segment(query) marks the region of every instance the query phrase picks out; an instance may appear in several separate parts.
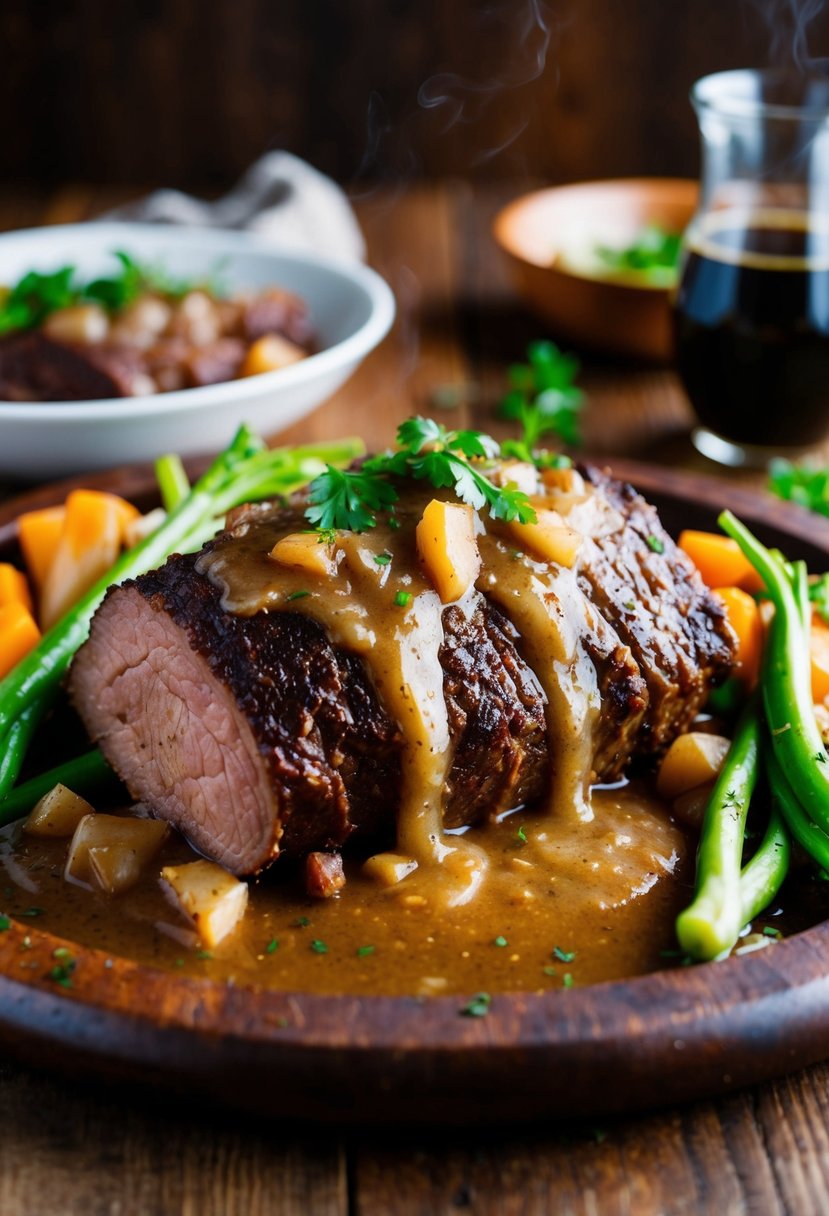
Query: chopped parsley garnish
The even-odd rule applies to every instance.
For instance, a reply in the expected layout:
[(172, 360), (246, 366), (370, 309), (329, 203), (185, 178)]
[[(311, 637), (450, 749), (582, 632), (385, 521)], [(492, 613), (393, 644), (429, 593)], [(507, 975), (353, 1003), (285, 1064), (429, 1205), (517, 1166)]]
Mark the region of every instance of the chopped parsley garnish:
[(557, 975), (557, 969), (549, 965), (543, 966), (543, 973), (547, 976), (553, 977)]
[(320, 528), (317, 529), (318, 541), (319, 544), (332, 545), (335, 543), (337, 534), (336, 529), (331, 528), (325, 529)]
[(201, 949), (195, 952), (195, 957), (200, 960), (209, 960), (213, 958), (213, 954), (209, 950)]
[(469, 430), (453, 431), (430, 419), (415, 416), (402, 423), (397, 430), (397, 450), (368, 459), (358, 470), (340, 470), (331, 466), (311, 483), (309, 492), (310, 504), (305, 513), (311, 523), (322, 528), (334, 528), (362, 532), (376, 525), (378, 513), (392, 512), (399, 496), (393, 480), (408, 477), (428, 482), (437, 489), (451, 488), (460, 500), (477, 509), (487, 507), (494, 518), (506, 521), (535, 522), (536, 514), (527, 496), (513, 485), (497, 486), (485, 475), (485, 463), (499, 455), (499, 446), (489, 435)]
[(356, 953), (357, 956), (362, 958), (367, 957), (375, 953), (376, 947), (369, 945), (365, 945), (357, 948)]
[(374, 562), (380, 566), (386, 566), (391, 562), (392, 558), (391, 554), (384, 552), (385, 553), (378, 554), (374, 556)]
[(318, 939), (313, 939), (310, 944), (310, 949), (317, 954), (324, 954), (328, 953), (328, 947), (326, 943)]
[(542, 340), (528, 344), (527, 363), (513, 365), (508, 371), (510, 391), (500, 404), (500, 417), (519, 422), (522, 429), (522, 439), (505, 443), (502, 449), (504, 454), (531, 461), (541, 438), (549, 433), (557, 436), (564, 442), (577, 447), (581, 442), (579, 416), (583, 403), (583, 393), (573, 384), (580, 367), (574, 356), (563, 353), (552, 341)]
[(571, 962), (575, 959), (576, 955), (575, 951), (565, 951), (558, 946), (554, 946), (551, 957), (553, 957), (559, 961), (567, 963)]
[(574, 986), (574, 982), (572, 974), (566, 972), (563, 977), (563, 984), (564, 988), (570, 988)]
[(651, 551), (657, 554), (663, 554), (665, 550), (664, 542), (658, 536), (651, 534), (646, 539), (646, 543)]
[(487, 1015), (490, 1009), (492, 1001), (490, 994), (482, 992), (477, 994), (459, 1011), (462, 1016), (473, 1017), (482, 1017)]
[(499, 935), (493, 939), (492, 945), (499, 948), (504, 948), (508, 946), (508, 941), (503, 935)]
[(76, 967), (76, 963), (67, 950), (66, 961), (60, 963), (56, 963), (49, 972), (49, 978), (64, 988), (72, 988), (72, 975)]
[(278, 950), (279, 946), (279, 942), (276, 938), (272, 938), (268, 943), (265, 948), (265, 952), (268, 954), (273, 954)]
[(291, 924), (294, 927), (303, 928), (309, 926), (311, 922), (309, 918), (305, 916), (301, 916)]
[(775, 927), (771, 926), (765, 926), (763, 930), (763, 935), (775, 939), (780, 939), (782, 935), (781, 931)]
[(308, 596), (311, 594), (308, 590), (301, 589), (290, 593), (287, 597), (287, 602), (295, 601)]
[(407, 607), (413, 598), (411, 593), (401, 590), (396, 593), (394, 599), (394, 604), (399, 607)]
[(3, 914), (0, 917), (0, 932), (4, 932), (9, 930), (11, 926), (11, 920), (7, 915)]
[(526, 844), (528, 839), (526, 833), (525, 828), (522, 824), (518, 829), (516, 833), (516, 837), (518, 841), (522, 844)]
[(69, 959), (71, 958), (71, 951), (66, 947), (58, 947), (53, 950), (52, 955), (56, 960)]

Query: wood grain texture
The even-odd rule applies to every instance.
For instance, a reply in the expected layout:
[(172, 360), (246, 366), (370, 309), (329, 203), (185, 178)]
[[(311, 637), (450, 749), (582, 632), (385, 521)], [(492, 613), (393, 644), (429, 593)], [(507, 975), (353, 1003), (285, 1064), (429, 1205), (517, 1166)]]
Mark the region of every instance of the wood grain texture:
[[(177, 186), (224, 185), (268, 147), (286, 147), (344, 180), (397, 180), (460, 174), (482, 178), (540, 175), (553, 181), (644, 173), (694, 173), (697, 161), (696, 125), (686, 96), (693, 79), (712, 70), (765, 63), (791, 55), (793, 12), (807, 11), (785, 3), (725, 4), (717, 0), (518, 0), (455, 0), (450, 4), (429, 0), (210, 0), (158, 0), (113, 5), (105, 0), (5, 0), (0, 13), (0, 41), (5, 49), (0, 98), (9, 121), (0, 153), (2, 178), (54, 183), (76, 176), (114, 181), (155, 181)], [(808, 51), (825, 56), (829, 40), (827, 12), (813, 4)], [(548, 37), (533, 19), (534, 8), (549, 29)]]
[(33, 1212), (58, 1216), (276, 1216), (283, 1213), (312, 1213), (321, 1216), (346, 1216), (347, 1190), (344, 1153), (337, 1143), (316, 1137), (274, 1136), (272, 1129), (237, 1116), (232, 1120), (209, 1109), (170, 1105), (163, 1092), (150, 1099), (116, 1089), (106, 1093), (93, 1090), (87, 1081), (71, 1085), (4, 1066), (0, 1071), (0, 1098), (4, 1112), (4, 1133), (0, 1141), (0, 1210), (7, 1216)]
[[(149, 1213), (277, 1212), (286, 1216), (351, 1212), (366, 1216), (453, 1216), (467, 1212), (480, 1216), (606, 1216), (720, 1216), (817, 1216), (829, 1211), (829, 1069), (824, 1064), (735, 1096), (645, 1117), (604, 1120), (597, 1126), (541, 1123), (533, 1129), (423, 1136), (356, 1132), (345, 1125), (307, 1138), (289, 1125), (263, 1124), (213, 1109), (180, 1107), (169, 1092), (142, 1103), (133, 1090), (104, 1093), (81, 1081), (71, 1087), (6, 1063), (0, 1074), (5, 1134), (0, 1140), (0, 1210), (4, 1216), (29, 1216), (33, 1212), (130, 1216)], [(461, 404), (447, 415), (490, 427), (492, 407), (503, 389), (503, 368), (539, 330), (539, 323), (515, 304), (503, 265), (486, 238), (491, 215), (519, 189), (508, 184), (485, 192), (460, 185), (390, 197), (376, 194), (359, 205), (374, 263), (391, 276), (402, 308), (396, 329), (337, 398), (315, 414), (302, 434), (317, 436), (361, 429), (371, 443), (385, 443), (395, 423), (414, 408), (426, 408), (435, 387), (450, 385)], [(590, 392), (587, 428), (591, 450), (711, 470), (687, 443), (689, 414), (671, 373), (591, 363), (584, 377)], [(82, 219), (122, 200), (126, 192), (66, 186), (50, 199), (33, 192), (5, 193), (0, 202), (0, 225)], [(740, 480), (758, 485), (763, 479), (749, 473)]]

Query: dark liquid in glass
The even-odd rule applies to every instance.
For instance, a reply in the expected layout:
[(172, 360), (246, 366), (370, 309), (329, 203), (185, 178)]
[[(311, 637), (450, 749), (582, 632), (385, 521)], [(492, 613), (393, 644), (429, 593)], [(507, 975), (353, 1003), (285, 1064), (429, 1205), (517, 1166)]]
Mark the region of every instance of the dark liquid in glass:
[(678, 367), (697, 416), (709, 430), (735, 443), (773, 448), (806, 446), (823, 440), (829, 430), (829, 230), (810, 229), (806, 217), (798, 213), (770, 211), (750, 215), (713, 215), (716, 225), (691, 238), (676, 301), (675, 317)]

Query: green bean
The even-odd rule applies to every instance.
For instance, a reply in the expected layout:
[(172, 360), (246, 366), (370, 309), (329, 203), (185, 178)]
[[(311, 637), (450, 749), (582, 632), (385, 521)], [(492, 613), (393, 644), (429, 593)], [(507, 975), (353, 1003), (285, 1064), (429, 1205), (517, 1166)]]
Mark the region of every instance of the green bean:
[(762, 840), (754, 855), (742, 871), (740, 879), (741, 917), (743, 924), (747, 924), (774, 900), (789, 870), (791, 851), (790, 839), (777, 805), (773, 804), (766, 831)]
[(776, 609), (767, 640), (761, 681), (765, 711), (775, 754), (807, 816), (824, 831), (829, 832), (829, 759), (816, 723), (810, 685), (809, 639), (801, 609), (802, 577), (795, 575), (796, 593), (784, 566), (729, 512), (723, 512), (719, 521), (724, 531), (734, 539), (762, 577)]
[(750, 800), (757, 781), (760, 731), (755, 698), (751, 698), (739, 720), (732, 743), (712, 793), (704, 819), (697, 860), (696, 895), (691, 905), (680, 914), (676, 923), (677, 936), (683, 950), (697, 960), (711, 960), (732, 948), (744, 923), (740, 881), (745, 822)]
[(39, 698), (26, 708), (13, 723), (0, 743), (1, 752), (0, 759), (0, 799), (12, 788), (17, 780), (30, 742), (47, 707), (48, 698)]
[(4, 826), (28, 814), (37, 802), (57, 784), (64, 784), (74, 792), (85, 796), (110, 782), (118, 780), (98, 749), (66, 762), (18, 786), (8, 795), (0, 801), (0, 826)]
[(817, 864), (829, 873), (829, 837), (809, 817), (799, 802), (781, 767), (773, 750), (768, 749), (764, 757), (771, 795), (792, 836)]
[(155, 474), (163, 507), (168, 513), (174, 510), (187, 496), (190, 492), (190, 483), (180, 457), (175, 454), (167, 454), (157, 459), (155, 463)]

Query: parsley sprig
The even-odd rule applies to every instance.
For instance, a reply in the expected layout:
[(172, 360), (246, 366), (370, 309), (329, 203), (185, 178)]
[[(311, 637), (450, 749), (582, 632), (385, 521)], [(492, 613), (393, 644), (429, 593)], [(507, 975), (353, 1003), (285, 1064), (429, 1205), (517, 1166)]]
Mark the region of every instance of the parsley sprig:
[(542, 437), (553, 434), (571, 447), (581, 444), (579, 417), (585, 395), (574, 384), (580, 366), (576, 358), (561, 351), (552, 341), (542, 340), (528, 344), (526, 364), (516, 364), (509, 368), (508, 377), (511, 390), (499, 405), (502, 418), (520, 422), (523, 437), (517, 441), (509, 441), (502, 446), (504, 454), (517, 456), (521, 459), (532, 460)]
[(621, 248), (598, 244), (595, 248), (596, 255), (602, 264), (609, 269), (618, 273), (632, 272), (657, 285), (671, 286), (677, 277), (682, 239), (681, 234), (664, 230), (656, 224), (643, 227), (630, 244)]
[(118, 265), (113, 274), (84, 283), (77, 278), (75, 267), (68, 265), (51, 272), (30, 271), (8, 290), (0, 303), (0, 334), (39, 326), (53, 312), (81, 302), (94, 302), (111, 312), (117, 312), (131, 303), (146, 290), (177, 298), (198, 287), (219, 295), (223, 293), (218, 282), (175, 279), (159, 268), (139, 263), (124, 251), (116, 251), (113, 255)]
[(782, 499), (794, 502), (818, 514), (829, 516), (829, 468), (795, 464), (783, 458), (772, 460), (770, 467), (769, 490)]
[(535, 522), (536, 516), (528, 497), (514, 485), (498, 486), (486, 474), (487, 463), (500, 455), (499, 445), (489, 436), (472, 430), (449, 430), (433, 420), (415, 416), (401, 424), (397, 433), (397, 449), (366, 460), (360, 469), (345, 471), (329, 468), (311, 483), (306, 518), (319, 528), (364, 531), (376, 525), (379, 512), (392, 512), (399, 496), (394, 480), (409, 478), (428, 481), (435, 489), (451, 488), (459, 499), (477, 509), (487, 507), (493, 518), (508, 522), (516, 519), (523, 523)]

